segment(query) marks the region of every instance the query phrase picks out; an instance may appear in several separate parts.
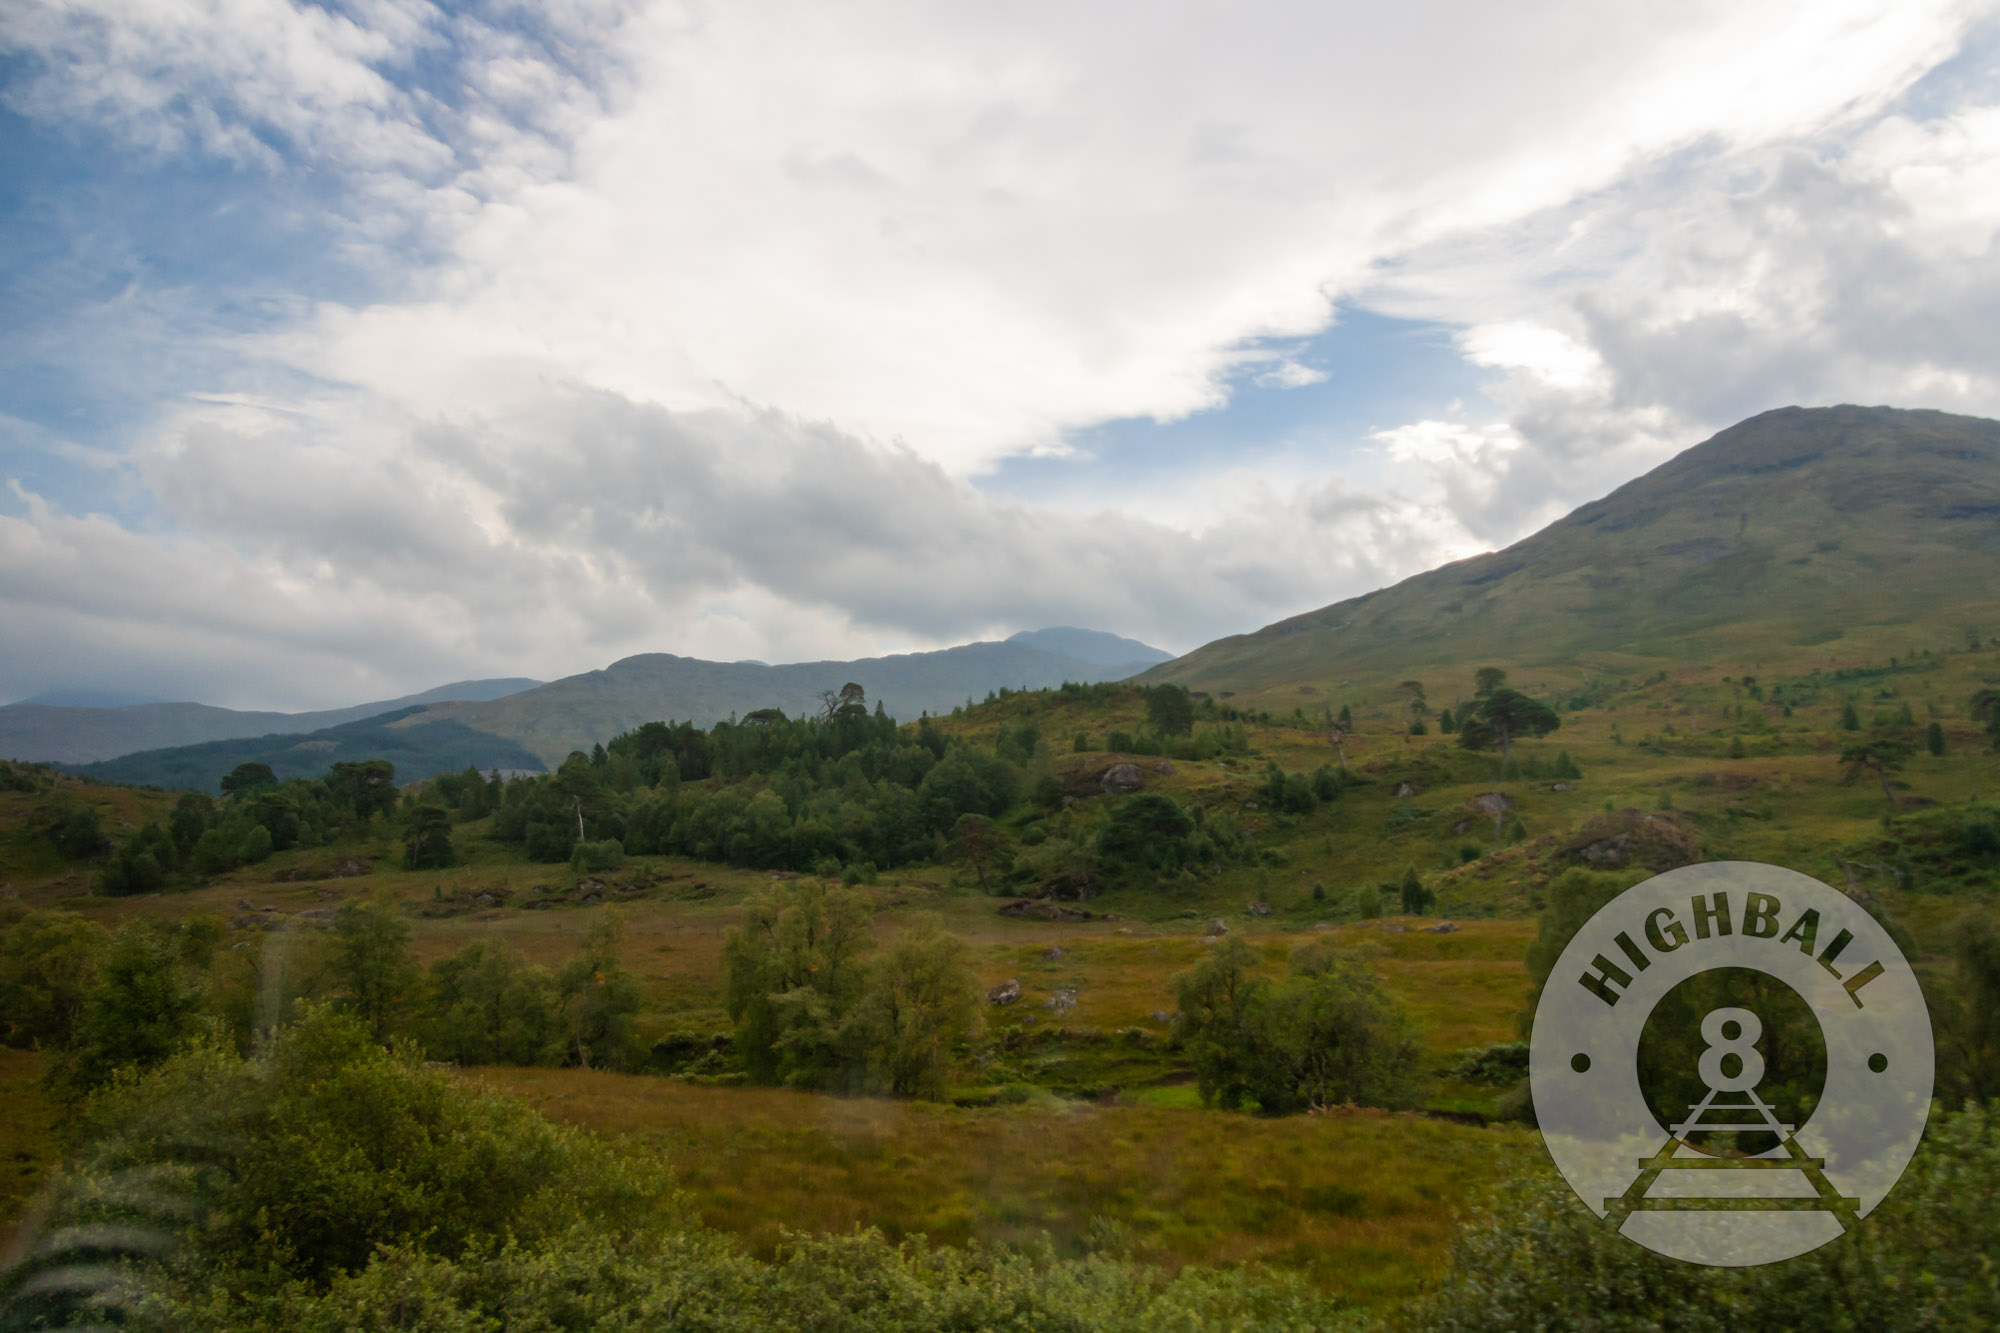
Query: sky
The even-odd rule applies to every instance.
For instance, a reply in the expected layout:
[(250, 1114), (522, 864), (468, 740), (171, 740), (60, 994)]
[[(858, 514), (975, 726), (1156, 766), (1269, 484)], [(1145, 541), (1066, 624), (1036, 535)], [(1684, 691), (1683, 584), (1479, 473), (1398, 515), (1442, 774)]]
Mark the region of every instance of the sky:
[(1740, 419), (1780, 406), (1853, 402), (2000, 414), (2000, 5), (1943, 0), (1677, 3), (801, 3), (580, 0), (445, 6), (410, 0), (9, 0), (0, 25), (0, 700), (82, 688), (285, 710), (342, 705), (477, 676), (563, 676), (642, 651), (779, 662), (922, 650), (1049, 625), (1086, 625), (1182, 652), (1518, 539)]

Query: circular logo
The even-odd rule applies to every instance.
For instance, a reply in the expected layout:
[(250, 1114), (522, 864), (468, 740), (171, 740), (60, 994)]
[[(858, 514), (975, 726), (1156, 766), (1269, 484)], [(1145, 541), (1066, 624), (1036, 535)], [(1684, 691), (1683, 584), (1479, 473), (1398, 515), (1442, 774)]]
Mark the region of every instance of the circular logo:
[(1919, 982), (1882, 924), (1848, 897), (1801, 873), (1760, 863), (1724, 862), (1683, 867), (1640, 883), (1600, 909), (1570, 941), (1549, 977), (1535, 1012), (1530, 1049), (1530, 1084), (1542, 1135), (1558, 1169), (1586, 1206), (1620, 1235), (1664, 1255), (1710, 1266), (1751, 1266), (1795, 1257), (1849, 1232), (1887, 1195), (1910, 1160), (1926, 1126), (1935, 1069), (1932, 1030)]

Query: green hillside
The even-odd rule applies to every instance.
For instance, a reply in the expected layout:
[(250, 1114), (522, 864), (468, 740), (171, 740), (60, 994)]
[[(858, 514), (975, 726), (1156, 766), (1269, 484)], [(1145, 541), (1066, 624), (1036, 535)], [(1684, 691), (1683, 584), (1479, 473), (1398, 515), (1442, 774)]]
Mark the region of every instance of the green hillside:
[(1726, 663), (1749, 669), (1806, 669), (1860, 656), (1886, 657), (2000, 634), (2000, 422), (1934, 412), (1846, 406), (1771, 411), (1733, 427), (1505, 550), (1446, 565), (1390, 587), (1209, 644), (1142, 677), (1291, 706), (1331, 688), (1356, 696), (1414, 676), (1437, 691), (1486, 660), (1512, 664), (1519, 677), (1553, 687), (1582, 685), (1590, 677)]

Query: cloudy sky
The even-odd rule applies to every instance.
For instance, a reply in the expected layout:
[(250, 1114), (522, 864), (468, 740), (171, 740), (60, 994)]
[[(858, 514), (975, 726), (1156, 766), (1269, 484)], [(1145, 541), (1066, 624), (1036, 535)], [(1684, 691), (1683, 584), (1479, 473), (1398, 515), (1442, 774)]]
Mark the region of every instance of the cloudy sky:
[(640, 651), (783, 661), (913, 650), (1059, 623), (1106, 628), (1180, 651), (1513, 540), (1740, 418), (1782, 404), (1885, 403), (2000, 415), (2000, 5), (1907, 0), (1895, 3), (873, 4), (568, 0), (447, 7), (410, 0), (9, 0), (0, 25), (0, 700), (81, 687), (287, 709), (348, 703), (477, 675), (561, 676)]

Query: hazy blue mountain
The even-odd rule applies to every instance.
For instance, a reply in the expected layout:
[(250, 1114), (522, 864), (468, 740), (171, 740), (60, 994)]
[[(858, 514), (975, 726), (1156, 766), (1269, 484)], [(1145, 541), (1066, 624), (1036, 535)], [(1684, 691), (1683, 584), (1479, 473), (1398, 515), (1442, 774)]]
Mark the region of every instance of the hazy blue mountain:
[(1137, 640), (1105, 632), (1072, 627), (1054, 627), (1015, 633), (1006, 642), (1023, 644), (1048, 652), (1109, 668), (1131, 666), (1130, 674), (1173, 659), (1174, 655)]
[(109, 783), (217, 792), (221, 778), (243, 762), (268, 764), (279, 779), (319, 777), (337, 762), (385, 758), (395, 765), (397, 782), (404, 783), (464, 768), (540, 771), (542, 762), (514, 741), (443, 720), (405, 729), (392, 724), (424, 709), (419, 705), (311, 732), (229, 739), (136, 753), (88, 765), (73, 766), (72, 771)]
[(195, 703), (144, 703), (113, 707), (61, 705), (29, 701), (0, 707), (0, 757), (29, 761), (83, 764), (137, 752), (277, 733), (298, 734), (349, 723), (404, 708), (447, 701), (482, 701), (496, 699), (541, 684), (525, 677), (456, 682), (397, 699), (297, 714), (234, 710)]
[[(688, 720), (701, 725), (771, 706), (795, 715), (820, 709), (819, 692), (855, 682), (899, 720), (912, 720), (922, 712), (940, 713), (1001, 688), (1043, 688), (1069, 681), (1084, 682), (1124, 678), (1168, 656), (1137, 642), (1080, 630), (1047, 630), (1001, 642), (979, 642), (937, 651), (848, 661), (829, 661), (771, 666), (707, 661), (664, 654), (643, 654), (489, 703), (441, 704), (396, 724), (410, 729), (444, 718), (518, 741), (553, 767), (567, 754), (653, 720)], [(1132, 653), (1151, 654), (1137, 661), (1125, 656), (1116, 665), (1051, 651), (1024, 640), (1036, 634), (1085, 636), (1074, 642), (1101, 657)]]
[(20, 704), (108, 709), (170, 702), (162, 697), (128, 692), (81, 689), (47, 691), (15, 702)]

